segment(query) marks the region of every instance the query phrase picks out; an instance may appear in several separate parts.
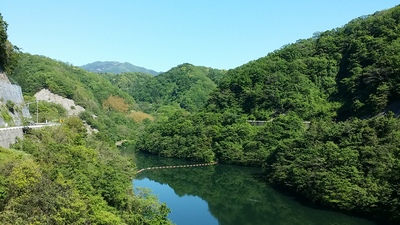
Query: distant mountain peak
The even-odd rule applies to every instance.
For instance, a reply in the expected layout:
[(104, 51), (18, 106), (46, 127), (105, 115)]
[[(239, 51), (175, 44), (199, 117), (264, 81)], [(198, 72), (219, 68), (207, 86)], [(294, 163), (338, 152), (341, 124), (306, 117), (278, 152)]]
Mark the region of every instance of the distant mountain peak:
[(138, 72), (150, 74), (154, 75), (158, 75), (160, 73), (153, 70), (142, 67), (136, 66), (130, 63), (126, 62), (120, 63), (122, 62), (114, 61), (98, 61), (91, 63), (81, 66), (80, 67), (90, 72), (105, 73), (111, 73), (118, 74), (126, 72)]

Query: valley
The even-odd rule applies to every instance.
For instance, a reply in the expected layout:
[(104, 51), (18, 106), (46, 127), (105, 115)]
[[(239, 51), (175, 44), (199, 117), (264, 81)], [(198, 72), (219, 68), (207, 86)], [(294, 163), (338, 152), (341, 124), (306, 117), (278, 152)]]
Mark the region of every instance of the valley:
[[(0, 223), (5, 224), (86, 224), (170, 224), (174, 222), (169, 219), (170, 207), (148, 191), (135, 192), (135, 182), (154, 180), (157, 184), (167, 183), (180, 195), (196, 195), (206, 200), (212, 214), (220, 221), (230, 221), (235, 215), (226, 214), (232, 204), (227, 194), (248, 192), (244, 200), (237, 197), (238, 205), (261, 205), (248, 211), (249, 215), (259, 215), (252, 224), (262, 224), (269, 220), (256, 210), (266, 210), (271, 217), (278, 216), (283, 224), (398, 224), (400, 220), (400, 122), (396, 106), (400, 100), (400, 5), (373, 14), (353, 19), (342, 27), (315, 33), (312, 37), (299, 40), (235, 68), (224, 70), (184, 63), (161, 73), (146, 69), (138, 71), (126, 70), (106, 70), (107, 65), (93, 71), (42, 56), (23, 52), (8, 41), (6, 18), (0, 17), (0, 67), (2, 84), (0, 92), (0, 127), (25, 126), (30, 122), (61, 121), (60, 125), (27, 132), (8, 148), (0, 147)], [(161, 165), (171, 159), (202, 164), (218, 162), (218, 166), (185, 171), (180, 167), (180, 173), (141, 169), (154, 166), (168, 166), (151, 164), (152, 159), (136, 160), (144, 153), (161, 157)], [(309, 208), (291, 208), (292, 201), (286, 202), (287, 196), (293, 196), (310, 207), (328, 210), (320, 211)], [(259, 170), (256, 182), (250, 174), (241, 174), (250, 169)], [(242, 184), (253, 181), (256, 191)], [(218, 187), (216, 191), (204, 188), (207, 184)], [(362, 219), (350, 219), (342, 214), (352, 215)], [(312, 221), (307, 218), (308, 213), (316, 216)], [(113, 62), (111, 64), (124, 67), (123, 63)], [(236, 214), (247, 213), (243, 208)], [(194, 183), (183, 183), (190, 178)], [(265, 121), (257, 124), (248, 121)]]

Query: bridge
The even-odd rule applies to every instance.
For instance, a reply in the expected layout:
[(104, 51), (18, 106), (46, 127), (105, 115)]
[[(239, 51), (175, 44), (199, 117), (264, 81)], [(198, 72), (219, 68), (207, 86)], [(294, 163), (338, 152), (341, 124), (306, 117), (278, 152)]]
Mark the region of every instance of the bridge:
[(191, 164), (181, 165), (172, 166), (168, 166), (150, 167), (141, 169), (136, 172), (138, 174), (144, 171), (149, 170), (164, 169), (181, 168), (192, 167), (209, 166), (218, 164), (218, 162), (212, 162), (210, 163)]
[(11, 144), (15, 143), (17, 138), (23, 139), (23, 129), (26, 128), (35, 129), (39, 129), (43, 127), (52, 126), (56, 126), (60, 124), (56, 123), (36, 123), (38, 124), (27, 126), (18, 126), (12, 127), (0, 128), (0, 146), (5, 148), (9, 148)]

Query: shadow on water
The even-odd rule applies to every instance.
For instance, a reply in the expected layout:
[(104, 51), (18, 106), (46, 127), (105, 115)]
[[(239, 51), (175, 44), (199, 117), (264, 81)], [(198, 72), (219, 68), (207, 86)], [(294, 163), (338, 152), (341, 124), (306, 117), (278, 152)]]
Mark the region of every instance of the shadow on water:
[[(153, 170), (145, 171), (137, 175), (136, 180), (148, 179), (156, 182), (160, 184), (166, 184), (173, 189), (176, 195), (180, 197), (187, 196), (196, 196), (202, 199), (208, 203), (208, 211), (217, 219), (219, 224), (226, 225), (239, 224), (259, 225), (257, 224), (292, 225), (298, 224), (317, 225), (373, 225), (374, 223), (364, 219), (353, 217), (338, 213), (309, 207), (303, 205), (290, 196), (282, 194), (272, 188), (255, 177), (261, 173), (262, 169), (227, 165), (217, 165), (202, 167)], [(136, 161), (139, 169), (154, 166), (159, 166), (189, 164), (194, 163), (183, 160), (170, 159), (144, 154), (136, 154)]]

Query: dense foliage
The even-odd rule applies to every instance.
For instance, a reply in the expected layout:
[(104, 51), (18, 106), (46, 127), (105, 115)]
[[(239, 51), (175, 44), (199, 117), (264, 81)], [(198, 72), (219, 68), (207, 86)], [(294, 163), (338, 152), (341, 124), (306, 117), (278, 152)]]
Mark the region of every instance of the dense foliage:
[(195, 161), (218, 161), (223, 163), (261, 166), (270, 154), (278, 147), (288, 141), (284, 138), (293, 138), (299, 135), (305, 128), (302, 121), (295, 115), (282, 116), (276, 119), (273, 123), (269, 122), (262, 126), (252, 126), (246, 121), (246, 117), (242, 117), (230, 112), (220, 113), (201, 113), (191, 114), (181, 110), (173, 112), (164, 118), (148, 125), (146, 132), (141, 135), (135, 146), (138, 151), (143, 151), (168, 157), (186, 158)]
[(18, 58), (18, 52), (19, 48), (15, 46), (14, 46), (8, 41), (7, 36), (7, 30), (8, 24), (4, 21), (2, 16), (0, 12), (0, 72), (4, 72), (9, 73), (12, 71), (17, 62)]
[(86, 130), (79, 118), (69, 118), (62, 126), (38, 130), (28, 130), (24, 138), (13, 147), (15, 150), (0, 149), (0, 224), (169, 224), (166, 216), (169, 210), (165, 205), (157, 202), (155, 198), (145, 192), (134, 195), (130, 179), (134, 175), (135, 169), (131, 161), (121, 156), (118, 150), (98, 141), (91, 136), (86, 136)]
[(228, 72), (217, 89), (211, 96), (209, 108), (214, 111), (222, 111), (228, 108), (233, 108), (238, 112), (252, 115), (259, 119), (265, 119), (265, 114), (295, 112), (304, 119), (319, 118), (335, 118), (337, 113), (340, 119), (346, 119), (350, 117), (362, 117), (374, 115), (384, 110), (389, 104), (399, 100), (399, 63), (400, 11), (397, 7), (386, 11), (378, 12), (371, 16), (357, 18), (342, 28), (315, 34), (313, 38), (298, 41), (259, 59)]
[(2, 15), (0, 13), (0, 69), (3, 71), (5, 68), (7, 58), (6, 53), (7, 34), (7, 24), (3, 19)]
[[(311, 45), (310, 41), (305, 40), (295, 45), (288, 46), (264, 58), (249, 63), (228, 72), (226, 76), (222, 79), (219, 86), (211, 95), (208, 105), (208, 110), (216, 112), (222, 112), (227, 109), (232, 110), (236, 113), (250, 115), (255, 119), (266, 120), (277, 115), (290, 112), (294, 112), (304, 119), (309, 119), (317, 117), (326, 117), (331, 118), (335, 116), (335, 110), (337, 104), (328, 102), (329, 91), (334, 90), (334, 71), (338, 69), (328, 67), (330, 62), (317, 58), (313, 60), (313, 56), (306, 56), (304, 49)], [(318, 61), (322, 61), (326, 65), (321, 65), (323, 71), (333, 76), (320, 83), (316, 83), (311, 80), (310, 76), (315, 74), (314, 68), (307, 65), (317, 66)], [(295, 50), (300, 52), (305, 56), (301, 55), (295, 60), (287, 60), (280, 55), (286, 52)]]
[(166, 72), (154, 77), (148, 74), (138, 73), (125, 73), (114, 75), (106, 74), (105, 76), (109, 78), (112, 83), (129, 93), (147, 112), (153, 112), (163, 105), (175, 105), (188, 111), (193, 112), (198, 111), (203, 108), (208, 99), (209, 93), (215, 89), (217, 84), (225, 72), (220, 70), (204, 67), (194, 66), (190, 64), (186, 63), (173, 68)]
[(399, 212), (400, 206), (400, 120), (393, 118), (391, 114), (385, 117), (380, 117), (364, 120), (355, 119), (344, 122), (335, 123), (323, 121), (314, 121), (302, 138), (297, 138), (289, 144), (280, 147), (275, 154), (276, 156), (272, 164), (268, 165), (270, 180), (274, 183), (296, 191), (312, 202), (338, 209), (360, 213), (370, 217), (392, 221), (400, 221)]

